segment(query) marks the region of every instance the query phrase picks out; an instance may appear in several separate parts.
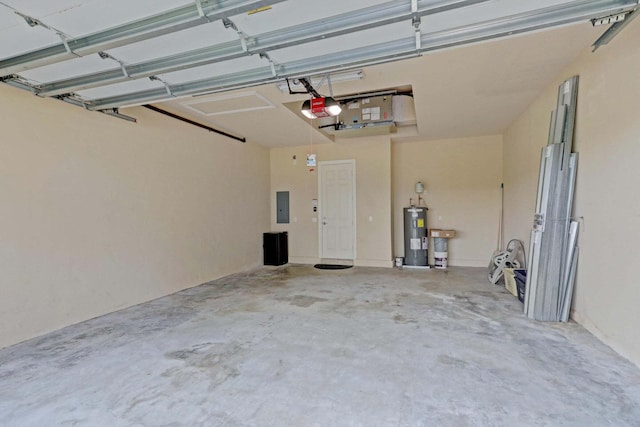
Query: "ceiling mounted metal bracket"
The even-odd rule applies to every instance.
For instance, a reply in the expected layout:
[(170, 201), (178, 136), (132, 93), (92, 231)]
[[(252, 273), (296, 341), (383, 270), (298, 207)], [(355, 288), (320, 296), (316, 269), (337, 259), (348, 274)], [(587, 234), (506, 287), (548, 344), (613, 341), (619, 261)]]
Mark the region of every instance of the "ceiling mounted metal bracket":
[[(86, 103), (81, 100), (77, 99), (73, 94), (66, 94), (60, 96), (52, 97), (54, 98), (72, 105), (80, 107), (88, 111), (90, 111)], [(125, 120), (130, 122), (137, 123), (137, 119), (133, 117), (122, 114), (119, 112), (119, 108), (116, 107), (107, 109), (100, 110), (96, 110), (97, 112), (114, 117)]]
[(421, 18), (418, 13), (418, 0), (411, 0), (411, 13), (413, 14), (412, 19), (412, 25), (414, 29), (415, 37), (415, 41), (416, 51), (420, 52), (421, 46), (421, 32), (420, 28), (421, 22)]
[(123, 74), (125, 78), (130, 78), (130, 75), (124, 62), (103, 51), (101, 51), (97, 53), (99, 55), (101, 59), (110, 59), (118, 63)]
[(421, 36), (422, 36), (420, 27), (421, 23), (421, 19), (420, 16), (414, 15), (412, 19), (412, 24), (414, 28), (415, 36), (416, 49), (418, 52), (421, 48)]
[(161, 82), (164, 86), (166, 91), (169, 96), (174, 97), (174, 95), (171, 88), (169, 83), (168, 83), (162, 79), (156, 76), (151, 76), (148, 78), (152, 81), (157, 81)]
[(625, 27), (629, 25), (631, 21), (637, 17), (640, 13), (640, 8), (638, 8), (629, 12), (625, 15), (624, 19), (615, 21), (592, 45), (592, 53), (602, 46), (606, 45), (616, 37)]
[(260, 53), (259, 55), (261, 59), (264, 59), (268, 61), (271, 71), (273, 77), (277, 77), (278, 75), (275, 62), (271, 59), (269, 55), (265, 52), (266, 53)]
[(197, 10), (200, 17), (205, 19), (209, 22), (211, 22), (211, 21), (204, 10), (202, 4), (202, 0), (197, 0), (195, 1)]
[(244, 52), (248, 52), (247, 39), (246, 35), (244, 33), (240, 32), (238, 32), (239, 38), (241, 45), (241, 47)]
[(101, 110), (97, 110), (100, 112), (107, 115), (125, 120), (131, 122), (137, 123), (137, 119), (133, 117), (125, 115), (120, 113), (118, 108), (113, 108), (111, 109)]
[(9, 74), (11, 75), (1, 76), (0, 77), (0, 82), (5, 83), (11, 80), (19, 79), (20, 78), (18, 75), (14, 74)]
[(54, 97), (53, 98), (70, 104), (76, 106), (83, 108), (85, 110), (90, 111), (86, 103), (81, 100), (78, 99), (71, 94), (67, 94), (63, 95)]
[[(63, 94), (53, 97), (54, 99), (63, 100), (66, 98), (70, 98), (77, 99), (76, 95), (72, 93), (66, 93), (68, 94)], [(86, 104), (81, 105), (86, 109), (88, 109), (86, 106)], [(82, 101), (78, 99), (78, 102), (82, 104)]]
[[(317, 88), (319, 89), (323, 86), (329, 75), (330, 74), (323, 74), (320, 79), (320, 80), (316, 85)], [(310, 80), (307, 76), (308, 81), (312, 84), (311, 79)], [(331, 85), (329, 80), (329, 87)], [(330, 90), (332, 90), (332, 88), (330, 87)]]
[(17, 15), (24, 19), (27, 24), (31, 27), (41, 26), (42, 27), (48, 30), (54, 31), (57, 32), (57, 31), (41, 21), (41, 20), (30, 16), (21, 12), (10, 6), (3, 3), (0, 3), (1, 4), (7, 7), (12, 10)]
[(614, 24), (619, 22), (624, 21), (628, 13), (620, 13), (603, 17), (595, 18), (591, 20), (593, 26), (595, 27), (599, 26), (604, 25)]
[(248, 38), (246, 34), (243, 31), (239, 30), (236, 24), (228, 18), (224, 18), (222, 21), (224, 25), (225, 28), (230, 28), (236, 31), (237, 35), (238, 35), (241, 46), (243, 52), (248, 52), (247, 40)]
[(225, 28), (230, 28), (237, 32), (238, 32), (238, 29), (234, 22), (231, 19), (227, 18), (223, 18), (222, 21)]
[(30, 92), (34, 95), (38, 96), (38, 94), (36, 86), (26, 81), (20, 76), (15, 74), (11, 74), (11, 75), (0, 77), (0, 83), (4, 83), (10, 86)]
[(67, 53), (80, 57), (80, 55), (77, 55), (71, 48), (68, 43), (67, 38), (62, 32), (56, 32), (57, 36), (58, 35), (62, 42), (67, 52)]
[[(91, 111), (85, 102), (79, 99), (73, 94), (66, 94), (62, 95), (56, 96), (52, 98), (83, 108), (84, 110)], [(95, 110), (95, 111), (114, 117), (122, 119), (127, 121), (136, 123), (138, 121), (134, 117), (128, 116), (120, 113), (118, 107), (108, 108), (109, 109)]]
[(39, 25), (41, 24), (39, 20), (15, 11), (15, 13), (23, 18), (30, 27), (34, 27)]
[(30, 27), (34, 27), (39, 26), (45, 29), (55, 33), (60, 39), (67, 53), (76, 56), (80, 56), (74, 53), (69, 45), (67, 40), (68, 36), (61, 31), (46, 24), (40, 20), (27, 15), (13, 9), (15, 14), (23, 18)]
[(330, 96), (332, 97), (334, 96), (333, 91), (333, 89), (330, 74), (326, 74), (325, 76), (327, 81)]
[(11, 8), (14, 12), (14, 13), (23, 18), (30, 27), (34, 27), (39, 26), (45, 29), (55, 33), (60, 39), (67, 53), (75, 56), (79, 57), (71, 48), (68, 43), (68, 36), (61, 31), (43, 22), (39, 19), (31, 17), (16, 10)]

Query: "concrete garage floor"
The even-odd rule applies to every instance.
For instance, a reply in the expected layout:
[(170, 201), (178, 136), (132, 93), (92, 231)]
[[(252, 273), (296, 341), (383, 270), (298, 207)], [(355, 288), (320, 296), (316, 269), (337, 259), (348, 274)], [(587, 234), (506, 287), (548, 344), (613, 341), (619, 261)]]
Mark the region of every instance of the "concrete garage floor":
[(363, 268), (339, 271), (320, 271), (308, 266), (290, 265), (231, 276), (157, 300), (82, 323), (0, 351), (0, 426), (86, 425), (91, 426), (413, 426), (518, 425), (611, 426), (640, 425), (640, 370), (605, 346), (577, 324), (544, 324), (525, 319), (519, 302), (502, 288), (487, 283), (485, 269), (452, 268), (448, 272)]

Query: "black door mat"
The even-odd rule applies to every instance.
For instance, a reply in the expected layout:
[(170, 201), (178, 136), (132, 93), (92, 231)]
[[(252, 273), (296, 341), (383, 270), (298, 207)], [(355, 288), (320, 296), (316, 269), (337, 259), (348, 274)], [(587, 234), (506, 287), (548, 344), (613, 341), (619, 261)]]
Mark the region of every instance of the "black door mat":
[(334, 270), (347, 269), (352, 267), (351, 265), (347, 265), (329, 264), (317, 264), (313, 266), (318, 269), (327, 270)]

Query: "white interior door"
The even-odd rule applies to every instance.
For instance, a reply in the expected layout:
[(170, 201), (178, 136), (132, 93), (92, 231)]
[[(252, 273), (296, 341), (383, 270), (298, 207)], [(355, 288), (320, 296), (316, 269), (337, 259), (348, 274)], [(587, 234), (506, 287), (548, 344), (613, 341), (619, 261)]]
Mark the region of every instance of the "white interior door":
[(355, 232), (356, 228), (355, 219), (355, 160), (347, 160), (343, 161), (319, 162), (319, 169), (320, 247), (320, 258), (347, 259), (352, 260), (356, 258), (355, 248)]

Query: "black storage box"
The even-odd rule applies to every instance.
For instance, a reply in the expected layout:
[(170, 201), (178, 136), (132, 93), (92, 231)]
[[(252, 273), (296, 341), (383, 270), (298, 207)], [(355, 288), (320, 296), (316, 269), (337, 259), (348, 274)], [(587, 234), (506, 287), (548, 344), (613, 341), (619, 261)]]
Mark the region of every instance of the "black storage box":
[(525, 294), (526, 286), (526, 280), (527, 270), (523, 269), (514, 269), (514, 276), (515, 278), (519, 301), (524, 303)]
[(264, 265), (283, 265), (288, 263), (288, 245), (287, 232), (268, 232), (263, 234)]

